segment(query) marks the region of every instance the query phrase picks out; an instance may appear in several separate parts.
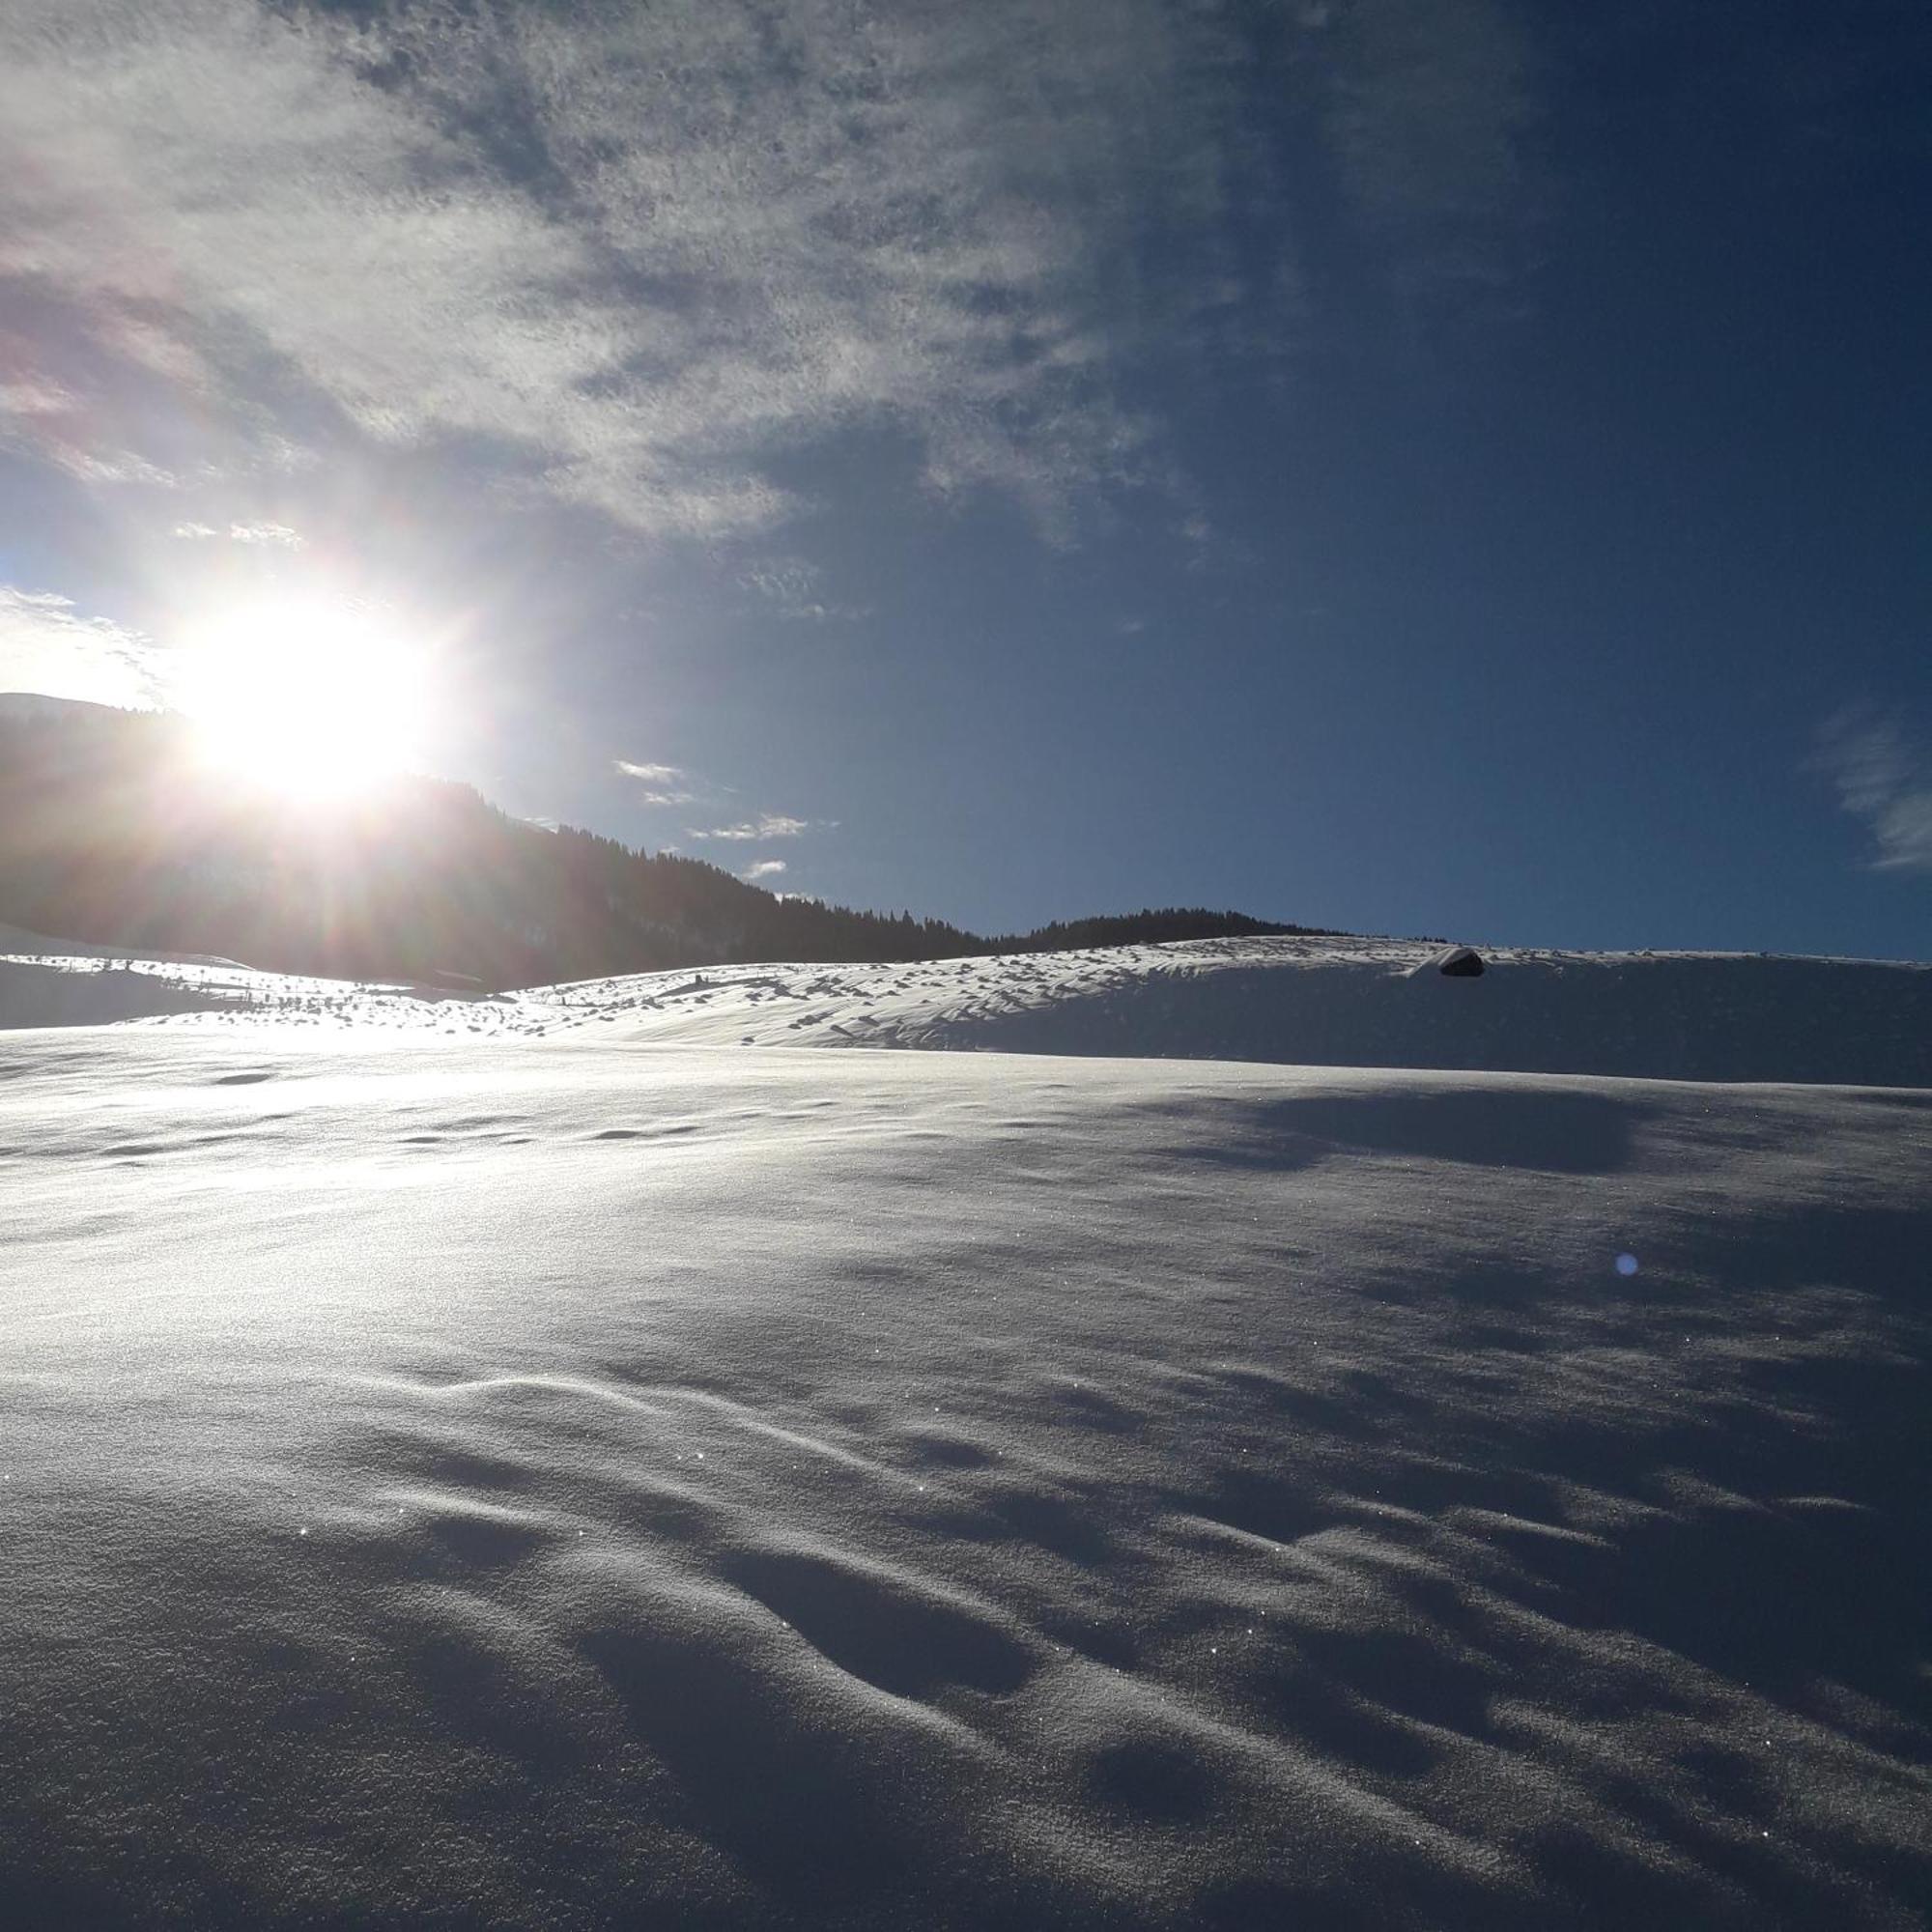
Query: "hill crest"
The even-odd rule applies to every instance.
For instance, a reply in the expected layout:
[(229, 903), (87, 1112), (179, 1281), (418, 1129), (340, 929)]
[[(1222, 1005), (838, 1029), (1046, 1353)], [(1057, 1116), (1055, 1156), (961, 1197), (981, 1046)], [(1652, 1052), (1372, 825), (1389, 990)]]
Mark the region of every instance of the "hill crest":
[(399, 779), (373, 796), (322, 810), (215, 783), (196, 769), (185, 722), (167, 715), (0, 695), (0, 923), (144, 955), (226, 955), (270, 970), (356, 979), (464, 977), (496, 987), (765, 959), (885, 961), (1057, 950), (1087, 945), (1308, 933), (1315, 929), (1193, 907), (1054, 923), (1030, 933), (986, 938), (942, 920), (854, 909), (772, 894), (702, 860), (637, 850), (586, 830), (532, 826), (502, 811), (468, 785), (422, 778)]

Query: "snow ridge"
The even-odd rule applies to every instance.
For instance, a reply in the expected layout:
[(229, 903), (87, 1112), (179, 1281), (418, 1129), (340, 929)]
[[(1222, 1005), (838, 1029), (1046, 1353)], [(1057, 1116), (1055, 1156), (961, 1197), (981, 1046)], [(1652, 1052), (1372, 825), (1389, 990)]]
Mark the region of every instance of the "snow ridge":
[(128, 963), (144, 982), (99, 979), (98, 1012), (79, 978), (101, 969), (74, 959), (0, 959), (0, 1019), (15, 1026), (167, 1015), (170, 1024), (300, 1027), (328, 1031), (373, 1026), (462, 1037), (554, 1035), (593, 1026), (612, 1041), (712, 1047), (861, 1046), (1594, 1074), (1622, 1077), (1905, 1086), (1932, 1085), (1932, 966), (1716, 953), (1581, 953), (1492, 950), (1481, 980), (1447, 980), (1423, 970), (1437, 949), (1406, 942), (1294, 938), (1236, 940), (891, 965), (778, 964), (631, 976), (474, 999), (439, 986), (384, 987), (260, 974), (221, 963)]
[[(8, 1318), (0, 1384), (0, 1894), (17, 1924), (134, 1927), (971, 1928), (1269, 1932), (1278, 1927), (1769, 1926), (1909, 1932), (1932, 1898), (1932, 1527), (1921, 1472), (1932, 1463), (1932, 1091), (1122, 1057), (1122, 1044), (1287, 1041), (1261, 1015), (1301, 998), (1339, 1040), (1353, 992), (1379, 1010), (1552, 986), (1602, 1017), (1679, 970), (1673, 961), (1500, 954), (1480, 981), (1406, 981), (1407, 952), (1224, 949), (895, 969), (765, 967), (473, 1000), (137, 961), (8, 961), (6, 997), (197, 1001), (134, 1024), (14, 1030), (0, 1040), (0, 1305)], [(1920, 969), (1698, 958), (1686, 983), (1734, 991), (1788, 964), (1861, 1053), (1911, 1008), (1827, 999), (1836, 984), (1918, 997)], [(1063, 1052), (805, 1052), (891, 1031), (897, 1044), (1066, 1043)]]

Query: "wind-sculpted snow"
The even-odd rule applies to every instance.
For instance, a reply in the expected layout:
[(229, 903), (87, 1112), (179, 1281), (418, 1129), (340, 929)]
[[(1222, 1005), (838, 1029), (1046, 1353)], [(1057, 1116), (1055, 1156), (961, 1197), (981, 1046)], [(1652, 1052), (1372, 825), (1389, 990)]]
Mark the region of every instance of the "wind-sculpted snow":
[(398, 1030), (461, 1037), (527, 1037), (591, 1027), (610, 1039), (664, 1045), (905, 1047), (1316, 1065), (1588, 1073), (1622, 1077), (1932, 1087), (1932, 966), (1746, 955), (1492, 952), (1481, 980), (1446, 979), (1427, 969), (1436, 947), (1377, 940), (1257, 939), (887, 965), (759, 965), (636, 976), (483, 997), (440, 984), (379, 987), (256, 973), (225, 963), (0, 958), (0, 1024), (30, 1025), (153, 1017), (171, 1025)]
[[(1932, 1899), (1932, 1527), (1928, 1516), (1932, 1094), (997, 1056), (655, 1051), (602, 1020), (527, 1041), (202, 1022), (14, 1035), (0, 1042), (4, 1466), (0, 1466), (0, 1892), (18, 1925), (628, 1927), (1915, 1927)], [(829, 1009), (841, 995), (774, 969), (758, 1024)]]
[(90, 953), (42, 951), (0, 955), (0, 1029), (90, 1025), (164, 1018), (231, 1027), (305, 1028), (335, 1032), (371, 1027), (416, 1032), (541, 1035), (561, 1016), (536, 1003), (506, 996), (486, 996), (432, 984), (416, 986), (367, 984), (259, 971), (226, 960), (132, 956), (101, 948)]
[(772, 1045), (805, 1043), (1351, 1065), (1590, 1073), (1649, 1078), (1932, 1086), (1932, 967), (1889, 963), (1716, 954), (1599, 954), (1496, 951), (1481, 980), (1447, 979), (1426, 968), (1439, 948), (1384, 940), (1258, 939), (879, 967), (733, 969), (548, 989), (538, 995), (572, 1015), (618, 1023), (628, 1037), (684, 1043)]

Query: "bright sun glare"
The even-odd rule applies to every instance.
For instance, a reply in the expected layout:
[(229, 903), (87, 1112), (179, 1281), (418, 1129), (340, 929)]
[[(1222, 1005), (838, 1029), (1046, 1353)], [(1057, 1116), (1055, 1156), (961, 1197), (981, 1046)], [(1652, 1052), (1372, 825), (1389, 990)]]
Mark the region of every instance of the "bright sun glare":
[(378, 614), (348, 602), (280, 600), (235, 609), (209, 622), (185, 644), (179, 666), (176, 702), (194, 723), (202, 754), (213, 765), (286, 793), (313, 799), (341, 798), (406, 769), (417, 757), (426, 710), (422, 660), (410, 641)]

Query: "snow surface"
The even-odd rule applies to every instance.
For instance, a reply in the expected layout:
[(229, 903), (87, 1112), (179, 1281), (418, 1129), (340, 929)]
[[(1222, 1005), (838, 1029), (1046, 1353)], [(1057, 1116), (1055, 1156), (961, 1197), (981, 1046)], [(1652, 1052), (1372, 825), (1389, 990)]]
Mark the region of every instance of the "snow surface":
[[(0, 1394), (0, 1895), (10, 1923), (55, 1926), (1919, 1927), (1932, 1901), (1931, 1410), (1932, 1092), (1099, 1057), (1366, 1039), (1359, 1006), (1427, 1000), (1436, 1041), (1499, 1042), (1452, 1002), (1513, 996), (1522, 1052), (1644, 1055), (1637, 993), (1679, 984), (1757, 1056), (1922, 1075), (1917, 968), (1496, 954), (1480, 981), (1404, 980), (1416, 948), (1285, 953), (1278, 945), (901, 968), (735, 968), (477, 1001), (276, 980), (228, 967), (0, 962), (0, 1005), (165, 1013), (137, 1025), (16, 1030), (0, 1039), (5, 1385)], [(1061, 1043), (1061, 1053), (786, 1052), (884, 1036), (945, 1045)], [(1792, 1042), (1755, 1035), (1786, 966), (1811, 1025)]]
[[(1257, 939), (915, 963), (714, 967), (590, 981), (479, 998), (435, 986), (383, 987), (252, 972), (229, 962), (120, 962), (142, 982), (113, 981), (99, 959), (0, 957), (0, 1025), (48, 1025), (154, 1016), (198, 1025), (401, 1029), (456, 1036), (546, 1035), (593, 1026), (611, 1039), (682, 1046), (861, 1046), (1274, 1062), (1278, 1064), (1590, 1073), (1631, 1077), (1932, 1087), (1932, 965), (1711, 953), (1584, 953), (1494, 950), (1479, 981), (1416, 971), (1440, 954), (1434, 945), (1383, 940)], [(99, 974), (97, 1012), (79, 977)]]

